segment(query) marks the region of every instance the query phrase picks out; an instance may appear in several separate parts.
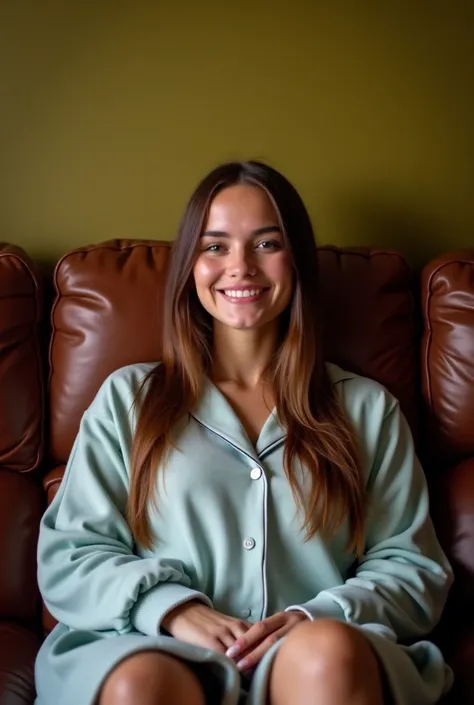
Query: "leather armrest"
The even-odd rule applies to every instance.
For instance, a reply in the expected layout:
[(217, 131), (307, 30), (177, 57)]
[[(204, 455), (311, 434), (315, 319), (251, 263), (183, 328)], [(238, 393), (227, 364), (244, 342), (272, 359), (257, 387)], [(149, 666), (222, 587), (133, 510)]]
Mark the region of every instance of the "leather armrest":
[(467, 615), (473, 614), (474, 608), (474, 457), (464, 460), (452, 468), (445, 470), (431, 482), (432, 515), (439, 539), (454, 569), (455, 579), (449, 601), (454, 620), (464, 625)]
[(34, 664), (41, 640), (38, 635), (27, 629), (8, 622), (0, 622), (0, 703), (7, 705), (32, 705), (35, 698), (34, 673)]

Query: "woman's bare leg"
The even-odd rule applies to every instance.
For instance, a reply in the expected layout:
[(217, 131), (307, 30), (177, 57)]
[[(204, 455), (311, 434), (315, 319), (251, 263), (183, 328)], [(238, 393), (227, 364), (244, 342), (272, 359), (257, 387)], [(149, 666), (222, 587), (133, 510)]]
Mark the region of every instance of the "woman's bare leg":
[(183, 663), (169, 655), (153, 651), (146, 651), (132, 655), (117, 665), (109, 675), (102, 687), (97, 705), (205, 705), (204, 694), (198, 679), (194, 673)]
[(383, 705), (383, 699), (381, 675), (377, 659), (368, 641), (360, 632), (346, 624), (333, 620), (322, 619), (312, 622), (304, 622), (291, 630), (276, 655), (270, 678), (269, 701), (271, 705), (363, 705)]

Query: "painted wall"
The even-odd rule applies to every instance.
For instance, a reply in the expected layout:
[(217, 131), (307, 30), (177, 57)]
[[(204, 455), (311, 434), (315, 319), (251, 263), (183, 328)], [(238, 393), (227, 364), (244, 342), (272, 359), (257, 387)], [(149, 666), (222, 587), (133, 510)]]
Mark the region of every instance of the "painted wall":
[(231, 158), (264, 158), (284, 172), (300, 190), (312, 217), (319, 242), (346, 245), (375, 245), (400, 249), (413, 263), (420, 264), (443, 250), (474, 245), (474, 129), (474, 3), (455, 1), (348, 2), (310, 0), (235, 2), (176, 2), (0, 0), (0, 239), (22, 245), (36, 258), (51, 262), (71, 248), (114, 237), (172, 239), (185, 201), (198, 179), (218, 162)]

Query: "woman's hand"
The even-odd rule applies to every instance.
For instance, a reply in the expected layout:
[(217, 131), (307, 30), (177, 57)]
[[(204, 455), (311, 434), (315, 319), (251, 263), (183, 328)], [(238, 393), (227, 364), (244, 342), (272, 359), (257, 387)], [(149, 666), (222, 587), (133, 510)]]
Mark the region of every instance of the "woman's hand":
[(235, 660), (238, 669), (242, 671), (248, 671), (254, 668), (272, 645), (285, 635), (297, 624), (308, 619), (305, 613), (296, 611), (292, 612), (278, 612), (262, 621), (254, 624), (246, 631), (245, 635), (241, 636), (230, 649), (226, 650), (226, 655)]
[(235, 644), (236, 640), (244, 636), (251, 626), (248, 622), (230, 617), (214, 610), (203, 604), (195, 601), (191, 601), (179, 606), (166, 615), (162, 622), (163, 628), (176, 638), (182, 641), (223, 653)]

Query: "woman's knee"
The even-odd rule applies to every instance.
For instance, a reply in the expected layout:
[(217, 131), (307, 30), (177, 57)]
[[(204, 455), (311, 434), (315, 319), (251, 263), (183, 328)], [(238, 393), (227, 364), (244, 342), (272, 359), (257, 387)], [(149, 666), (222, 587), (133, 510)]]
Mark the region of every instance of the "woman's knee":
[(170, 656), (159, 652), (140, 652), (129, 657), (117, 665), (109, 675), (103, 684), (97, 705), (135, 705), (138, 701), (142, 705), (159, 705), (163, 703), (169, 703), (175, 705), (205, 705), (204, 695), (198, 678), (185, 664)]
[(360, 675), (361, 671), (365, 674), (378, 678), (378, 666), (376, 657), (368, 641), (361, 632), (344, 623), (328, 619), (322, 619), (312, 622), (304, 622), (293, 629), (288, 635), (280, 648), (276, 658), (281, 662), (287, 662), (292, 669), (296, 669), (309, 677), (313, 676), (319, 680), (325, 677), (332, 678), (336, 671), (340, 677), (352, 680)]

